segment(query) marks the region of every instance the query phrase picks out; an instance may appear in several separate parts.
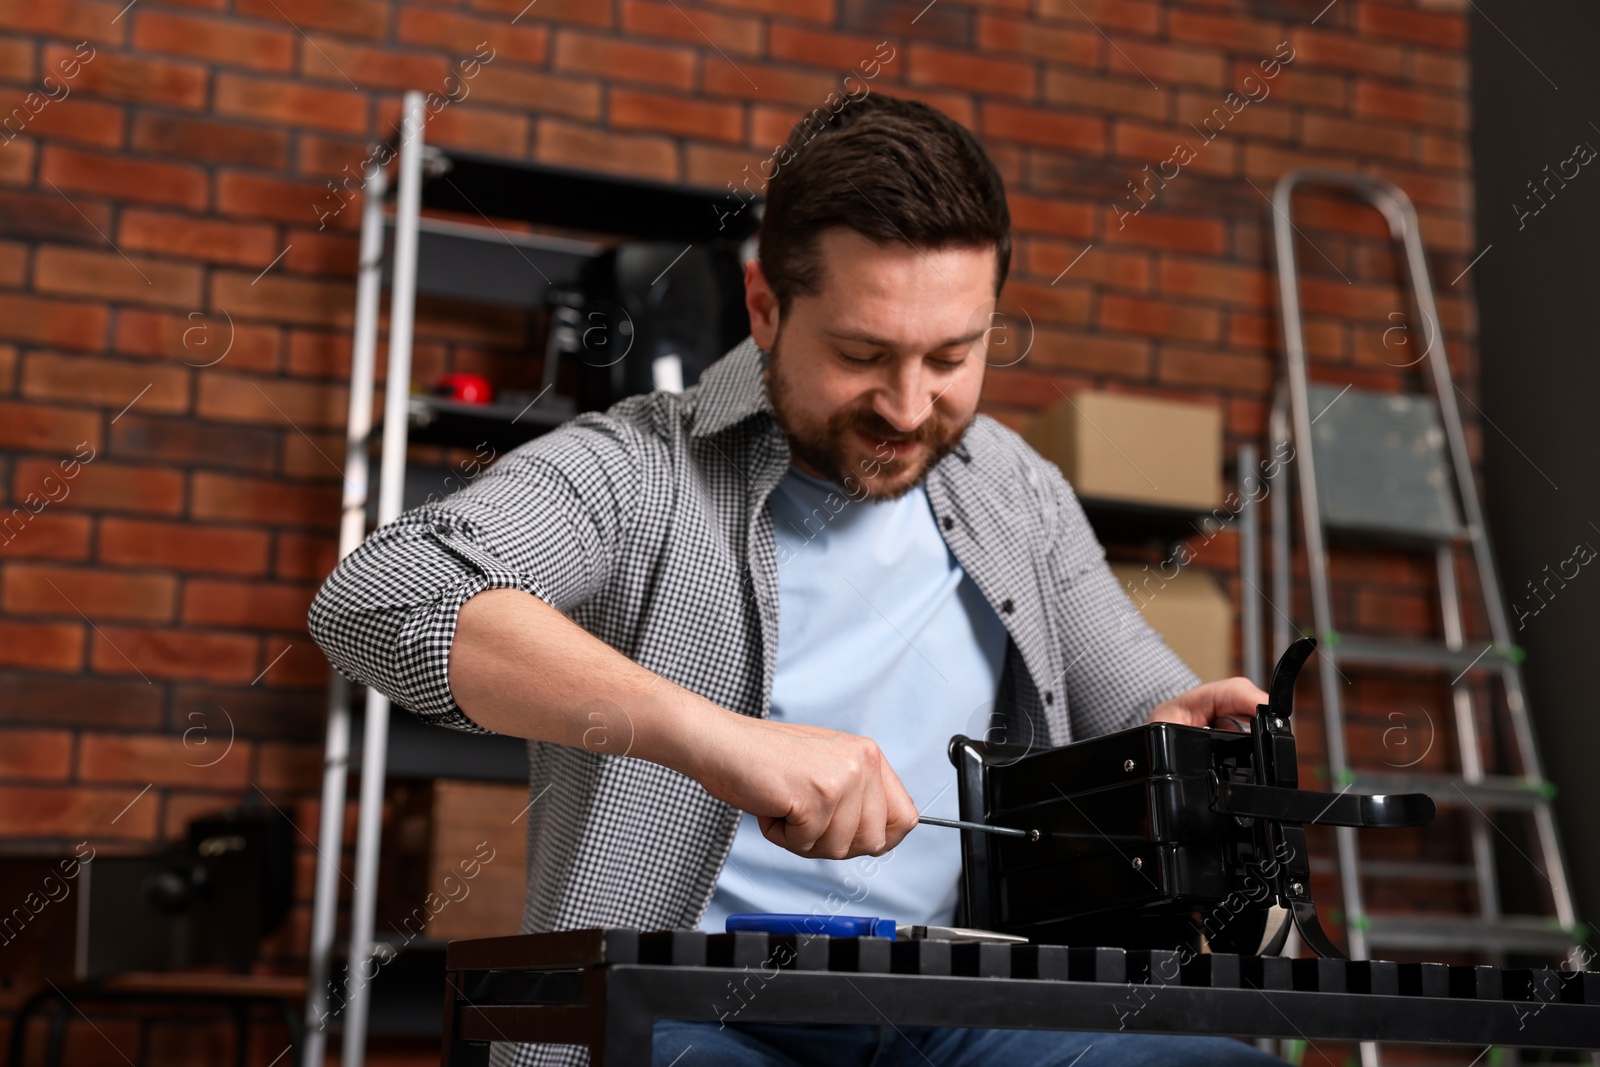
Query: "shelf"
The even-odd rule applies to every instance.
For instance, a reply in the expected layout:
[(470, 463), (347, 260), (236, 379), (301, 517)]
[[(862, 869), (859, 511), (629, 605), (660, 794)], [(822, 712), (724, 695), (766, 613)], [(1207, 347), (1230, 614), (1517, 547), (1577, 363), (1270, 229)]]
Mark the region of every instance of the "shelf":
[(1115, 500), (1080, 497), (1080, 502), (1097, 538), (1103, 542), (1123, 543), (1156, 541), (1172, 544), (1206, 532), (1201, 520), (1212, 515), (1209, 511)]
[(499, 455), (574, 418), (574, 406), (569, 398), (550, 395), (535, 404), (471, 404), (428, 395), (414, 395), (410, 401), (410, 426), (408, 438), (410, 443), (448, 445), (474, 449), (484, 442)]
[[(438, 778), (524, 783), (528, 781), (527, 742), (522, 739), (496, 734), (487, 735), (471, 734), (424, 723), (409, 711), (397, 706), (390, 709), (386, 775), (394, 777)], [(352, 769), (359, 767), (364, 725), (364, 688), (352, 685), (356, 701), (352, 714)]]
[[(489, 304), (540, 310), (548, 287), (576, 285), (586, 264), (607, 247), (601, 243), (505, 231), (491, 225), (474, 225), (425, 217), (418, 220), (417, 293)], [(392, 284), (394, 223), (392, 216), (385, 218), (385, 249), (382, 283), (386, 288)]]

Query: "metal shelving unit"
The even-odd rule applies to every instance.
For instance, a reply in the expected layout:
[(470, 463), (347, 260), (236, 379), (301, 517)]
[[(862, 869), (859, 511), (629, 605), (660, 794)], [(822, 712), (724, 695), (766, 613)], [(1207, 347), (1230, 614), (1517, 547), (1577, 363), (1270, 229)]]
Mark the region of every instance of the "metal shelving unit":
[[(551, 287), (576, 284), (587, 262), (620, 240), (684, 241), (687, 246), (746, 236), (754, 229), (755, 212), (741, 212), (729, 228), (729, 197), (719, 192), (500, 159), (425, 146), (423, 93), (410, 91), (404, 97), (392, 216), (385, 215), (391, 179), (381, 166), (365, 174), (339, 550), (340, 560), (360, 545), (370, 527), (393, 520), (407, 505), (407, 440), (467, 445), (486, 438), (514, 446), (570, 419), (576, 406), (553, 395), (554, 368), (547, 358), (544, 394), (532, 405), (466, 405), (410, 393), (415, 300), (419, 293), (538, 311)], [(331, 670), (302, 1065), (320, 1067), (326, 1060), (330, 982), (333, 977), (345, 803), (352, 755), (352, 693), (344, 677)], [(390, 701), (371, 688), (364, 695), (355, 871), (341, 1035), (343, 1067), (363, 1064), (370, 1006), (370, 976), (360, 977), (374, 956), (373, 932), (384, 781), (390, 765)], [(509, 774), (507, 739), (462, 736), (441, 737), (439, 746), (401, 743), (394, 753), (408, 773), (454, 774), (474, 760)], [(370, 477), (381, 289), (390, 288), (388, 355), (375, 509), (370, 507)], [(582, 236), (562, 237), (503, 230), (493, 219), (559, 227)], [(483, 218), (484, 226), (422, 216), (422, 208)], [(396, 736), (413, 741), (414, 730), (401, 729)]]

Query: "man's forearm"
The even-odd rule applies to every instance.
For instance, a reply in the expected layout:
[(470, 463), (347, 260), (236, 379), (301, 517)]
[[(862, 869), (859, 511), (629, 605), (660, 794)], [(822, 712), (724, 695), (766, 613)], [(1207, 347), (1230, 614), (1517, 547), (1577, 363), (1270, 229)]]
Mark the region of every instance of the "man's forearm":
[(594, 752), (642, 758), (696, 777), (694, 753), (704, 751), (730, 712), (638, 665), (536, 597), (519, 590), (501, 588), (478, 593), (460, 607), (449, 657), (448, 681), (457, 704), (477, 724), (496, 733), (581, 747)]

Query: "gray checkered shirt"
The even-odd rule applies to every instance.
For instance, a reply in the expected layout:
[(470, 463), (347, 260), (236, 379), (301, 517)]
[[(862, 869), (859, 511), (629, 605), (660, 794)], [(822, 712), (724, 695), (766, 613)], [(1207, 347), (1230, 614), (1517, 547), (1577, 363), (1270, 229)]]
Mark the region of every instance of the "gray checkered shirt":
[[(460, 605), (482, 590), (511, 586), (538, 596), (635, 662), (742, 715), (767, 716), (777, 656), (778, 564), (768, 498), (790, 464), (789, 445), (773, 416), (761, 374), (766, 355), (749, 338), (708, 369), (692, 389), (629, 397), (604, 413), (588, 413), (506, 454), (473, 482), (444, 500), (413, 508), (375, 532), (331, 573), (310, 607), (310, 632), (338, 670), (433, 724), (482, 733), (453, 700), (448, 681), (448, 657)], [(1002, 620), (1010, 636), (994, 711), (1008, 738), (1050, 747), (1139, 724), (1154, 705), (1198, 684), (1198, 679), (1144, 622), (1119, 586), (1072, 490), (1056, 468), (999, 422), (979, 414), (958, 447), (929, 471), (925, 489), (948, 547)], [(531, 741), (525, 933), (609, 925), (648, 929), (696, 927), (708, 904), (741, 815), (685, 775), (642, 760)], [(503, 1065), (585, 1064), (588, 1053), (575, 1045), (496, 1045), (492, 1062)], [(980, 736), (990, 723), (981, 715), (972, 730)]]

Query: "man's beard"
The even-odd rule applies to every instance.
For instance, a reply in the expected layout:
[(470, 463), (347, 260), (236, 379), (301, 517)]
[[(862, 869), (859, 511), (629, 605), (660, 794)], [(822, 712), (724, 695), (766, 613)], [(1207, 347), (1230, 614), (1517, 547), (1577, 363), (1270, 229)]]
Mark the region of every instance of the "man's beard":
[[(944, 417), (936, 408), (911, 432), (902, 436), (870, 407), (836, 411), (822, 427), (798, 425), (792, 417), (789, 385), (777, 372), (780, 360), (776, 338), (763, 376), (776, 420), (788, 439), (791, 454), (828, 479), (842, 485), (851, 497), (863, 500), (895, 500), (922, 482), (925, 475), (960, 443), (975, 414), (959, 425)], [(876, 451), (854, 461), (851, 456), (852, 430), (859, 430), (887, 442), (890, 450)], [(897, 456), (898, 449), (913, 441), (921, 443), (912, 457)]]

